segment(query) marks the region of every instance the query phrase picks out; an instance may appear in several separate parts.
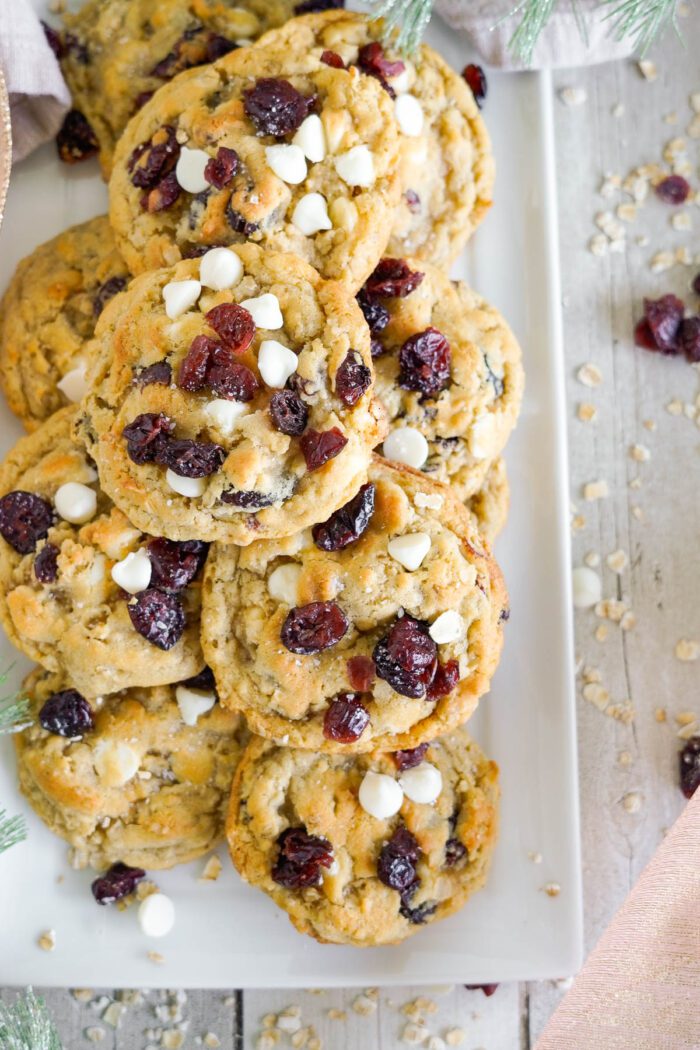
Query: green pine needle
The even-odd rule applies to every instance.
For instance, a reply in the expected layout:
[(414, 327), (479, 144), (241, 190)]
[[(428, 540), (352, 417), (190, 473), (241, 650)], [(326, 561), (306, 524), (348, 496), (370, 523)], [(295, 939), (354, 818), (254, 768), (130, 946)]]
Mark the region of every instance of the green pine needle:
[[(29, 701), (18, 692), (4, 697), (0, 697), (0, 736), (20, 731), (32, 723), (29, 712)], [(12, 664), (8, 669), (0, 673), (0, 685), (6, 683), (13, 666)]]
[(557, 0), (524, 0), (515, 8), (512, 14), (521, 14), (521, 20), (509, 43), (510, 50), (527, 65), (531, 63), (536, 43), (549, 20), (555, 8)]
[(432, 15), (433, 0), (370, 0), (374, 12), (373, 19), (381, 18), (386, 21), (383, 36), (385, 42), (391, 41), (391, 45), (403, 53), (412, 54), (419, 45)]
[(4, 809), (0, 809), (0, 854), (26, 838), (27, 832), (26, 824), (22, 816), (9, 817)]
[(0, 1002), (0, 1047), (4, 1050), (62, 1050), (61, 1040), (46, 1007), (44, 1000), (35, 996), (32, 989), (28, 988), (24, 995), (20, 994), (12, 1004)]
[(676, 16), (676, 0), (603, 0), (610, 10), (606, 17), (611, 21), (614, 31), (619, 39), (629, 36), (633, 39), (635, 48), (644, 55), (654, 41), (670, 24), (678, 32)]

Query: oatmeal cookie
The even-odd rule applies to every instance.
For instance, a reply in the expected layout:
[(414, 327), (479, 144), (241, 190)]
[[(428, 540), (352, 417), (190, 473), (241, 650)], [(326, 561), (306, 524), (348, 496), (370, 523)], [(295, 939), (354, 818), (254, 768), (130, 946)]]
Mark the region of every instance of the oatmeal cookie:
[(298, 747), (334, 752), (409, 749), (465, 723), (486, 691), (499, 660), (507, 595), (500, 570), (478, 536), (469, 513), (446, 487), (412, 471), (375, 458), (367, 482), (347, 504), (327, 520), (286, 540), (255, 544), (244, 549), (218, 545), (212, 549), (203, 586), (202, 641), (207, 661), (215, 675), (222, 703), (244, 713), (253, 732)]
[(383, 258), (357, 297), (371, 330), (377, 393), (387, 411), (390, 432), (383, 445), (383, 455), (421, 470), (450, 485), (460, 499), (467, 500), (482, 486), (491, 462), (500, 454), (518, 419), (524, 383), (520, 348), (503, 317), (463, 282), (453, 282), (436, 268), (416, 259)]
[(480, 534), (492, 545), (506, 524), (510, 503), (510, 489), (505, 462), (500, 456), (490, 466), (482, 487), (466, 501), (467, 507), (474, 517)]
[(69, 229), (37, 248), (19, 264), (0, 304), (0, 384), (11, 409), (29, 430), (33, 430), (58, 409), (81, 398), (85, 391), (85, 366), (84, 343), (93, 336), (96, 320), (109, 298), (125, 287), (128, 281), (128, 270), (118, 251), (106, 216), (101, 216)]
[(399, 138), (391, 100), (375, 79), (363, 76), (357, 69), (345, 70), (318, 63), (307, 73), (303, 55), (269, 56), (264, 49), (243, 48), (209, 66), (188, 71), (163, 88), (132, 120), (117, 148), (110, 186), (110, 217), (121, 249), (133, 273), (173, 264), (182, 257), (197, 254), (205, 247), (252, 241), (273, 249), (293, 253), (313, 265), (325, 277), (342, 281), (356, 291), (377, 262), (387, 244), (400, 190), (397, 163)]
[(241, 719), (219, 707), (212, 686), (199, 680), (174, 686), (137, 687), (87, 701), (64, 675), (37, 670), (24, 682), (34, 723), (16, 737), (20, 787), (33, 808), (52, 831), (68, 841), (74, 850), (76, 863), (101, 869), (117, 862), (148, 869), (163, 869), (195, 859), (217, 845), (224, 835), (224, 823), (232, 779), (247, 734)]
[(190, 68), (207, 64), (239, 47), (250, 43), (266, 30), (280, 24), (293, 15), (296, 6), (293, 0), (88, 0), (78, 11), (64, 15), (64, 29), (60, 37), (60, 64), (73, 98), (74, 107), (86, 117), (99, 142), (100, 160), (105, 175), (109, 176), (115, 147), (130, 119), (158, 89), (178, 74)]
[(372, 447), (385, 431), (381, 410), (374, 396), (369, 333), (353, 297), (338, 282), (325, 282), (303, 260), (248, 244), (216, 251), (140, 277), (108, 307), (97, 329), (92, 391), (83, 404), (82, 430), (106, 491), (137, 526), (176, 539), (200, 538), (240, 544), (292, 534), (342, 505), (366, 477)]
[(68, 406), (48, 420), (39, 430), (20, 440), (4, 461), (0, 473), (0, 619), (11, 641), (24, 653), (52, 671), (65, 670), (76, 687), (88, 697), (136, 685), (158, 685), (184, 679), (200, 671), (204, 664), (199, 638), (201, 571), (208, 545), (196, 542), (183, 545), (145, 535), (117, 509), (97, 484), (97, 472), (81, 444), (72, 435), (77, 408)]
[(498, 770), (462, 729), (414, 752), (342, 756), (296, 750), (256, 738), (247, 746), (235, 777), (227, 823), (227, 835), (234, 864), (244, 879), (269, 895), (286, 912), (297, 929), (324, 943), (372, 946), (397, 943), (430, 922), (454, 914), (485, 881), (497, 836)]
[(463, 79), (430, 46), (423, 44), (408, 58), (380, 43), (383, 33), (382, 23), (362, 15), (338, 10), (300, 17), (264, 35), (256, 46), (272, 56), (295, 55), (304, 56), (303, 72), (311, 73), (332, 55), (346, 67), (359, 68), (381, 84), (393, 104), (400, 134), (399, 168), (402, 194), (395, 213), (388, 253), (403, 255), (410, 254), (447, 270), (491, 205), (495, 169), (489, 136), (473, 94)]

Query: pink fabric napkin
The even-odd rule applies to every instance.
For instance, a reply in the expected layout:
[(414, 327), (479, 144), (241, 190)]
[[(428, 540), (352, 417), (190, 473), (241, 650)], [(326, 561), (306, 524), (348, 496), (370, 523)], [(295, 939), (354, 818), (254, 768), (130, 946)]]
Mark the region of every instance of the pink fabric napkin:
[(0, 63), (9, 93), (13, 136), (13, 162), (21, 160), (39, 145), (56, 134), (70, 105), (70, 95), (62, 77), (58, 63), (46, 40), (40, 21), (27, 0), (0, 0)]
[(535, 1050), (697, 1050), (700, 1046), (700, 793), (699, 789), (666, 837), (591, 955), (536, 1045)]

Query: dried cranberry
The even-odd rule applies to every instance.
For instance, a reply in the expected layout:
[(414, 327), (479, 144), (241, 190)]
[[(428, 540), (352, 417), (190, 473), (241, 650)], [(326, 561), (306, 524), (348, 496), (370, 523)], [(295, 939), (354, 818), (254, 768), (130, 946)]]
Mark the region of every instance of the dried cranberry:
[(128, 866), (118, 861), (110, 867), (104, 874), (93, 881), (91, 886), (92, 894), (98, 904), (105, 905), (111, 904), (128, 896), (134, 892), (139, 881), (144, 878), (146, 873), (143, 869)]
[(280, 885), (289, 889), (305, 888), (318, 885), (322, 879), (321, 867), (330, 868), (333, 863), (333, 850), (330, 842), (324, 837), (309, 835), (304, 826), (286, 829), (278, 839), (279, 854), (271, 873), (273, 880)]
[(258, 231), (259, 227), (257, 224), (247, 221), (243, 215), (232, 207), (230, 200), (226, 209), (226, 217), (229, 224), (234, 231), (246, 237), (250, 237)]
[(396, 620), (386, 636), (381, 639), (375, 647), (373, 655), (378, 677), (384, 679), (398, 694), (414, 698), (423, 698), (435, 675), (437, 667), (437, 646), (429, 634), (426, 626), (408, 614)]
[(42, 727), (50, 733), (67, 738), (78, 737), (93, 729), (94, 723), (92, 708), (86, 699), (76, 689), (69, 689), (54, 694), (47, 699), (39, 713), (39, 720)]
[(355, 405), (369, 388), (372, 382), (372, 373), (369, 367), (365, 365), (361, 356), (358, 351), (350, 349), (337, 370), (335, 380), (336, 393), (344, 403), (351, 407)]
[(180, 363), (177, 378), (177, 386), (189, 392), (198, 392), (207, 385), (207, 372), (212, 352), (214, 348), (220, 345), (213, 339), (205, 335), (198, 335), (193, 340), (185, 356)]
[(308, 421), (308, 407), (300, 397), (291, 390), (283, 390), (275, 393), (271, 399), (269, 409), (274, 428), (287, 436), (300, 436), (304, 431)]
[(134, 104), (133, 113), (137, 112), (152, 98), (156, 91), (142, 91), (135, 97)]
[(156, 187), (163, 178), (175, 168), (181, 148), (177, 141), (175, 128), (171, 125), (164, 125), (155, 131), (151, 137), (140, 144), (132, 151), (127, 166), (133, 185), (138, 188), (148, 190)]
[(305, 0), (295, 5), (294, 10), (295, 15), (303, 15), (303, 14), (343, 8), (345, 5), (345, 0)]
[(201, 442), (190, 439), (171, 439), (158, 450), (155, 460), (161, 465), (171, 469), (175, 473), (182, 477), (195, 478), (201, 478), (210, 476), (220, 468), (226, 456), (225, 450), (218, 444), (207, 442)]
[(386, 347), (382, 344), (380, 340), (373, 338), (371, 340), (371, 355), (374, 360), (386, 353)]
[(390, 317), (388, 309), (382, 304), (368, 295), (364, 288), (357, 294), (357, 302), (361, 309), (367, 323), (372, 334), (376, 335), (383, 331), (389, 323)]
[(636, 325), (634, 331), (634, 339), (635, 345), (646, 349), (654, 351), (658, 350), (653, 333), (646, 319), (642, 318)]
[(422, 852), (417, 840), (405, 826), (400, 826), (381, 850), (377, 867), (378, 878), (384, 884), (400, 893), (403, 901), (408, 900), (419, 884), (415, 866)]
[(423, 760), (429, 746), (429, 743), (423, 743), (415, 748), (411, 749), (397, 751), (393, 753), (393, 759), (399, 771), (404, 771), (418, 766)]
[(256, 81), (254, 86), (244, 92), (244, 108), (247, 115), (254, 125), (259, 135), (270, 135), (280, 139), (297, 130), (308, 114), (310, 101), (286, 80), (277, 78), (263, 78)]
[(206, 181), (218, 189), (222, 189), (231, 182), (239, 167), (239, 157), (235, 150), (225, 147), (219, 147), (216, 156), (210, 159), (207, 163), (204, 170), (204, 177)]
[(73, 109), (67, 113), (62, 125), (57, 134), (56, 141), (59, 157), (64, 163), (75, 164), (96, 155), (99, 149), (99, 144), (94, 131), (82, 112)]
[(246, 491), (244, 490), (224, 492), (221, 497), (222, 502), (245, 509), (257, 510), (272, 506), (275, 501), (272, 496), (252, 490)]
[(145, 413), (138, 416), (129, 424), (125, 427), (122, 433), (127, 442), (127, 452), (132, 461), (139, 465), (154, 461), (164, 446), (175, 427), (175, 423), (168, 417), (161, 413)]
[(150, 586), (170, 591), (178, 591), (188, 586), (201, 570), (206, 560), (209, 544), (195, 540), (177, 542), (162, 538), (155, 538), (148, 543), (147, 551), (152, 567)]
[(183, 681), (182, 684), (192, 689), (197, 690), (211, 692), (217, 692), (214, 674), (210, 667), (205, 666), (201, 672)]
[(27, 554), (34, 551), (39, 540), (45, 538), (54, 520), (54, 512), (50, 503), (35, 494), (22, 490), (15, 490), (0, 498), (0, 534), (19, 554)]
[(415, 925), (422, 925), (426, 923), (428, 919), (436, 913), (437, 909), (437, 904), (433, 902), (425, 902), (412, 909), (407, 903), (402, 902), (399, 911), (402, 916)]
[(413, 214), (419, 214), (421, 210), (421, 201), (419, 196), (414, 190), (409, 189), (404, 192), (404, 197), (409, 210)]
[(330, 50), (324, 50), (321, 56), (320, 61), (330, 67), (334, 68), (345, 69), (345, 63), (340, 55)]
[(165, 210), (177, 201), (181, 193), (181, 187), (174, 171), (168, 174), (152, 189), (148, 191), (141, 197), (140, 202), (142, 208), (149, 213), (155, 213)]
[(467, 849), (459, 839), (453, 837), (447, 840), (445, 848), (445, 865), (448, 867), (455, 867), (463, 861), (467, 856)]
[(48, 44), (56, 58), (59, 59), (62, 57), (64, 49), (60, 34), (55, 29), (41, 19), (41, 24)]
[(692, 317), (682, 321), (680, 329), (680, 345), (685, 355), (690, 362), (700, 362), (700, 317)]
[(693, 736), (688, 740), (683, 748), (679, 753), (679, 766), (681, 790), (687, 799), (691, 798), (700, 785), (700, 736)]
[(369, 296), (390, 298), (395, 297), (403, 298), (408, 296), (420, 285), (424, 278), (424, 273), (417, 271), (412, 271), (404, 259), (386, 258), (381, 260), (365, 284), (365, 290)]
[(314, 542), (319, 549), (327, 551), (336, 551), (344, 549), (359, 539), (365, 532), (373, 515), (375, 504), (375, 487), (372, 483), (364, 484), (350, 501), (335, 512), (326, 521), (313, 526), (312, 533)]
[(392, 61), (386, 58), (382, 45), (376, 40), (360, 47), (356, 65), (365, 73), (376, 78), (393, 99), (395, 92), (388, 82), (389, 78), (400, 75), (405, 69), (405, 64), (400, 60)]
[(358, 740), (362, 735), (370, 720), (369, 713), (357, 694), (351, 693), (341, 693), (331, 701), (324, 718), (323, 734), (325, 738), (341, 743), (349, 744)]
[(435, 675), (427, 691), (426, 700), (433, 701), (443, 698), (453, 692), (457, 685), (460, 679), (459, 664), (457, 660), (451, 660), (444, 664), (438, 664)]
[(672, 294), (667, 294), (656, 300), (644, 299), (644, 315), (653, 336), (657, 348), (666, 353), (676, 353), (678, 349), (678, 339), (680, 326), (683, 319), (684, 305), (680, 299)]
[(468, 984), (464, 986), (467, 990), (481, 990), (486, 997), (491, 997), (495, 992), (499, 986), (496, 982), (495, 984)]
[(209, 63), (217, 61), (218, 59), (231, 52), (239, 47), (237, 43), (219, 34), (209, 32), (207, 40), (207, 54), (206, 61)]
[(207, 372), (207, 380), (211, 390), (221, 398), (243, 402), (249, 402), (255, 397), (260, 385), (254, 373), (250, 368), (234, 359), (231, 351), (226, 347), (218, 346), (212, 355), (210, 365)]
[(307, 430), (300, 439), (300, 444), (309, 472), (320, 468), (327, 462), (338, 455), (346, 445), (348, 440), (336, 426), (327, 431), (320, 432), (314, 429)]
[(482, 104), (487, 95), (488, 87), (486, 75), (482, 67), (476, 64), (468, 64), (462, 72), (462, 76), (470, 88), (479, 109), (482, 109)]
[(56, 580), (58, 573), (58, 567), (57, 560), (59, 552), (58, 548), (52, 544), (46, 543), (37, 554), (34, 561), (34, 573), (37, 580), (42, 583), (51, 583)]
[(346, 666), (349, 682), (352, 688), (358, 692), (368, 692), (373, 684), (375, 679), (375, 666), (373, 660), (369, 657), (359, 654), (348, 659)]
[(691, 286), (696, 295), (700, 296), (700, 273), (698, 273), (693, 280)]
[(280, 635), (283, 645), (291, 652), (302, 655), (314, 654), (330, 648), (337, 644), (347, 632), (349, 625), (347, 618), (341, 608), (334, 602), (313, 602), (306, 605), (292, 608), (287, 615), (281, 629)]
[(95, 318), (99, 317), (107, 302), (126, 287), (128, 282), (126, 277), (114, 276), (102, 284), (98, 290), (93, 301), (93, 313)]
[(80, 64), (87, 65), (90, 61), (89, 51), (85, 43), (75, 35), (69, 32), (65, 32), (63, 36), (64, 52), (73, 55)]
[(176, 644), (184, 632), (186, 624), (185, 614), (178, 596), (152, 588), (139, 592), (134, 602), (127, 603), (127, 609), (135, 630), (149, 642), (161, 650), (168, 651)]
[(687, 180), (681, 175), (674, 174), (666, 177), (659, 182), (655, 187), (655, 191), (658, 197), (665, 202), (675, 206), (685, 203), (690, 193), (691, 188)]
[(248, 310), (236, 303), (223, 303), (207, 311), (206, 320), (227, 347), (234, 352), (241, 353), (249, 347), (253, 340), (256, 329), (255, 323), (252, 316)]
[(449, 384), (451, 364), (451, 352), (449, 344), (445, 336), (435, 328), (429, 327), (424, 331), (411, 336), (402, 346), (399, 353), (400, 370), (398, 380), (401, 388), (419, 392), (426, 396), (434, 396)]
[(183, 71), (203, 64), (212, 62), (235, 49), (237, 45), (227, 38), (206, 30), (199, 24), (187, 30), (175, 43), (171, 51), (151, 69), (150, 75), (164, 79), (170, 79)]
[(144, 387), (150, 385), (158, 385), (169, 386), (172, 380), (172, 370), (169, 362), (163, 360), (141, 369), (135, 373), (133, 383), (139, 387)]

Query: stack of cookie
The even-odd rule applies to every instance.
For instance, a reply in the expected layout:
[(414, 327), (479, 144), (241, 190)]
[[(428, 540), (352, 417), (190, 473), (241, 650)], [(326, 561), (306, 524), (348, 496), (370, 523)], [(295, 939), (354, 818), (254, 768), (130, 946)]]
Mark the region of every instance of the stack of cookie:
[(487, 133), (468, 85), (427, 46), (407, 59), (381, 43), (381, 25), (313, 0), (313, 13), (290, 19), (292, 4), (239, 0), (236, 7), (181, 0), (90, 0), (57, 43), (75, 98), (109, 179), (110, 213), (55, 237), (20, 264), (0, 311), (0, 372), (9, 403), (31, 431), (8, 456), (0, 474), (0, 617), (12, 641), (41, 666), (26, 682), (35, 722), (18, 737), (19, 783), (36, 812), (72, 846), (74, 862), (110, 871), (94, 885), (102, 902), (129, 893), (144, 870), (168, 867), (204, 854), (227, 834), (235, 867), (287, 911), (297, 927), (322, 941), (366, 945), (396, 942), (456, 908), (484, 882), (496, 832), (497, 770), (461, 728), (487, 690), (500, 656), (508, 595), (489, 546), (507, 516), (508, 488), (501, 453), (518, 416), (523, 381), (519, 347), (503, 318), (473, 291), (445, 274), (490, 203), (493, 169)]

